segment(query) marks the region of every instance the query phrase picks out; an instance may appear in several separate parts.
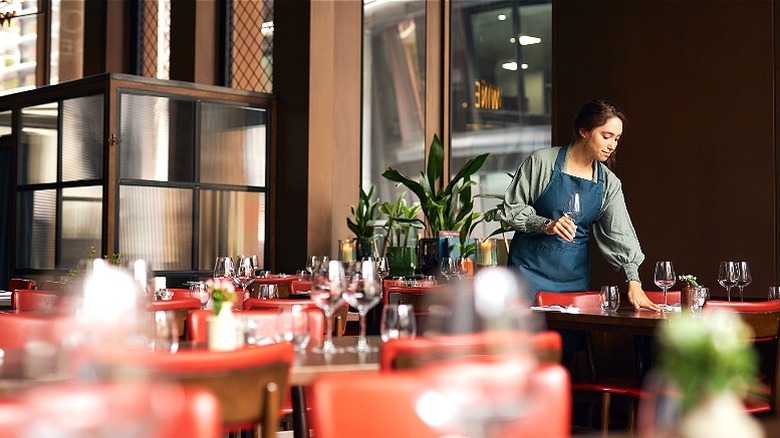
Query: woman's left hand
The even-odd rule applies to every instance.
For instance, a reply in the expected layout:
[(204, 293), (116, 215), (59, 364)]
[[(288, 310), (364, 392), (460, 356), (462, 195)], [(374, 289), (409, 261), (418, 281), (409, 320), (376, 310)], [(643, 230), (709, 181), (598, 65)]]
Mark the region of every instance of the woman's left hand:
[(660, 312), (661, 308), (650, 300), (642, 289), (640, 282), (634, 281), (629, 281), (628, 286), (628, 297), (629, 301), (636, 311), (642, 308), (658, 312)]

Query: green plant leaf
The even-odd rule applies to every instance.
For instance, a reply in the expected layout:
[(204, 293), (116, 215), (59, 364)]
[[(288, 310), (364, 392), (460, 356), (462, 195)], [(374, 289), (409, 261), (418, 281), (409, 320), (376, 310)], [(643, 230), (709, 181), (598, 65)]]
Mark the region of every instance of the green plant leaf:
[(428, 182), (431, 187), (436, 187), (436, 181), (443, 175), (444, 161), (444, 153), (442, 141), (437, 134), (435, 134), (430, 145), (427, 166), (427, 176)]

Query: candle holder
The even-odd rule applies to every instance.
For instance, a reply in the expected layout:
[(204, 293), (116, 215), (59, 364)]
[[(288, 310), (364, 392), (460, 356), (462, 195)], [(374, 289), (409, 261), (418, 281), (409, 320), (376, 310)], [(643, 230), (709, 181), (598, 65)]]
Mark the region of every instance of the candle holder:
[(357, 242), (353, 239), (347, 239), (343, 240), (338, 240), (338, 260), (345, 263), (350, 263), (354, 262), (356, 258), (357, 246)]
[(497, 254), (496, 241), (493, 239), (486, 239), (482, 240), (478, 240), (477, 243), (475, 262), (478, 268), (493, 266), (497, 266)]

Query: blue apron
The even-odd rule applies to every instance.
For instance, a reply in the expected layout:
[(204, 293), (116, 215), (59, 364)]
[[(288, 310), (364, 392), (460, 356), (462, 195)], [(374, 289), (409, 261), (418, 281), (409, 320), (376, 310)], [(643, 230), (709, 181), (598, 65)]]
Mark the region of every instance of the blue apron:
[(589, 257), (589, 236), (590, 226), (597, 218), (601, 208), (604, 190), (604, 181), (603, 170), (600, 163), (596, 163), (598, 177), (596, 182), (564, 173), (563, 168), (569, 146), (561, 148), (557, 156), (551, 180), (540, 196), (532, 205), (540, 216), (555, 219), (562, 217), (567, 197), (574, 192), (579, 192), (581, 198), (582, 214), (576, 222), (577, 228), (573, 242), (568, 242), (556, 235), (549, 236), (542, 233), (524, 233), (516, 232), (512, 240), (509, 255), (509, 265), (518, 267), (528, 284), (528, 301), (533, 304), (537, 291), (561, 292), (588, 291), (590, 270)]

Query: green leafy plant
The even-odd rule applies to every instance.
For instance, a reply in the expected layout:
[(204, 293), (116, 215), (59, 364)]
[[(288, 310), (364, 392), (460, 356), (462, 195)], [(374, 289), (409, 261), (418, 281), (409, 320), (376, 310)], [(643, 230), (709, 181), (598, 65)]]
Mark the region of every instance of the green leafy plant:
[(459, 241), (456, 245), (460, 253), (460, 257), (468, 257), (476, 255), (477, 241), (470, 241), (471, 235), (473, 231), (483, 218), (482, 214), (478, 212), (474, 212), (471, 216), (467, 218), (460, 230), (459, 237)]
[(407, 246), (410, 233), (413, 229), (422, 229), (424, 226), (424, 222), (418, 218), (422, 208), (418, 202), (408, 206), (405, 196), (406, 192), (400, 194), (396, 201), (387, 201), (379, 205), (379, 211), (387, 217), (384, 226), (386, 233), (382, 244), (381, 253), (385, 254), (387, 246)]
[(347, 218), (347, 226), (353, 232), (357, 238), (369, 238), (373, 237), (374, 229), (372, 222), (379, 218), (379, 213), (378, 209), (379, 203), (379, 199), (373, 199), (375, 188), (372, 184), (367, 194), (361, 187), (358, 204), (351, 206), (351, 210), (352, 218)]
[[(103, 259), (107, 261), (112, 265), (116, 266), (120, 265), (121, 261), (121, 255), (118, 253), (114, 253), (112, 256), (104, 255)], [(68, 270), (67, 276), (69, 280), (73, 280), (79, 277), (81, 272), (79, 266)], [(87, 254), (87, 260), (92, 260), (96, 258), (97, 251), (94, 245), (90, 245)]]
[(426, 172), (421, 172), (420, 180), (416, 181), (402, 173), (390, 167), (381, 175), (385, 178), (398, 183), (409, 189), (418, 197), (425, 220), (426, 226), (425, 230), (428, 237), (438, 237), (438, 232), (448, 230), (459, 231), (472, 215), (474, 207), (471, 186), (476, 183), (469, 178), (481, 168), (489, 154), (485, 153), (468, 160), (456, 174), (439, 189), (438, 180), (443, 177), (444, 163), (444, 154), (443, 145), (438, 135), (434, 135), (429, 150)]
[(677, 278), (684, 284), (688, 284), (691, 288), (696, 288), (700, 285), (697, 282), (697, 277), (688, 274), (686, 275), (681, 275)]
[(674, 318), (671, 324), (662, 325), (659, 334), (659, 344), (658, 367), (665, 376), (672, 378), (679, 389), (684, 409), (694, 406), (705, 397), (724, 392), (732, 392), (741, 396), (754, 381), (757, 370), (758, 356), (750, 342), (751, 328), (734, 313), (714, 311), (697, 318), (682, 316)]

